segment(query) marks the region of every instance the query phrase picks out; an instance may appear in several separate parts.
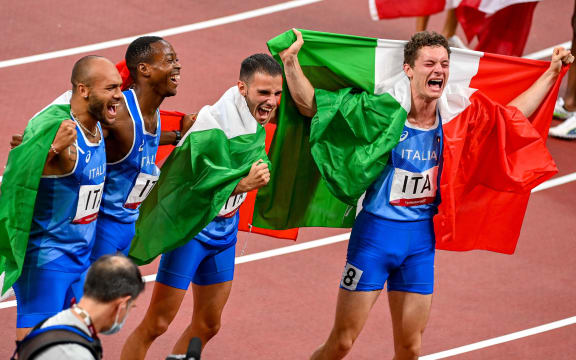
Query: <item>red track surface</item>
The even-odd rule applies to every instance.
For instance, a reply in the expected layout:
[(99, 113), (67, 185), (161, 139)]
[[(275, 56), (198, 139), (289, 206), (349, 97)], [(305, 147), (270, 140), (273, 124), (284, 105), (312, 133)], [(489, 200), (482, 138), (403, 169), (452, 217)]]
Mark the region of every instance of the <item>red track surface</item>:
[[(436, 291), (430, 322), (424, 338), (423, 354), (430, 354), (574, 316), (576, 305), (576, 264), (572, 258), (576, 237), (572, 223), (576, 210), (576, 184), (572, 183), (535, 193), (530, 202), (517, 252), (513, 257), (484, 252), (458, 253), (438, 252)], [(232, 295), (225, 311), (222, 330), (205, 350), (204, 359), (304, 359), (327, 335), (331, 327), (340, 274), (345, 258), (346, 242), (333, 245), (238, 265)], [(414, 19), (402, 19), (378, 23), (370, 21), (367, 1), (326, 0), (322, 2), (274, 14), (167, 38), (177, 50), (183, 66), (183, 82), (176, 97), (167, 100), (162, 108), (190, 112), (214, 101), (237, 80), (240, 60), (253, 52), (266, 52), (265, 41), (292, 27), (396, 39), (407, 39), (414, 28)], [(0, 10), (1, 40), (0, 61), (126, 37), (197, 22), (276, 4), (282, 0), (238, 1), (210, 0), (157, 2), (151, 6), (134, 0), (119, 2), (79, 2), (58, 0), (44, 3), (4, 2)], [(68, 88), (70, 68), (79, 55), (0, 69), (0, 144), (5, 144), (5, 151), (0, 152), (0, 163), (5, 164), (10, 134), (23, 130), (27, 119)], [(456, 356), (460, 359), (573, 359), (576, 340), (576, 326), (571, 326)], [(570, 18), (574, 4), (565, 0), (547, 0), (538, 5), (526, 54), (570, 40)], [(373, 312), (349, 359), (391, 358), (393, 353), (391, 329), (386, 299), (382, 297)], [(170, 350), (176, 338), (191, 316), (192, 296), (187, 296), (180, 312), (169, 331), (154, 344), (149, 353), (149, 359), (162, 359)], [(121, 334), (104, 339), (106, 359), (116, 359), (126, 337), (143, 316), (151, 294), (150, 282)], [(0, 358), (8, 358), (12, 351), (16, 309), (0, 309)], [(549, 145), (563, 175), (575, 172), (574, 143), (550, 139)], [(240, 234), (238, 250), (247, 242), (247, 254), (289, 245), (293, 243), (249, 234)], [(302, 232), (299, 242), (323, 238), (346, 230), (309, 229)], [(114, 60), (122, 59), (125, 50), (124, 46), (97, 52)], [(443, 15), (431, 18), (430, 29), (440, 29)], [(155, 263), (142, 268), (145, 275), (157, 272)]]

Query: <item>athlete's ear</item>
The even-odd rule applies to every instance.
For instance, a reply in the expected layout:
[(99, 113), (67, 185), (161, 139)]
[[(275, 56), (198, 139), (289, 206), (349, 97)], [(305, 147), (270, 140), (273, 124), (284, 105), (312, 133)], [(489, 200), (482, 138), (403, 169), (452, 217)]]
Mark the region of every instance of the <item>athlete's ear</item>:
[(403, 69), (408, 78), (411, 80), (413, 76), (413, 71), (412, 67), (408, 64), (404, 63), (406, 64), (403, 64)]
[(86, 84), (82, 83), (78, 83), (77, 86), (77, 91), (80, 95), (82, 98), (87, 99), (89, 95), (89, 88)]
[(240, 94), (245, 97), (247, 94), (247, 86), (245, 82), (241, 80), (238, 80), (237, 84)]
[(151, 68), (149, 64), (145, 63), (140, 63), (137, 65), (137, 69), (140, 74), (145, 77), (149, 77), (150, 76)]

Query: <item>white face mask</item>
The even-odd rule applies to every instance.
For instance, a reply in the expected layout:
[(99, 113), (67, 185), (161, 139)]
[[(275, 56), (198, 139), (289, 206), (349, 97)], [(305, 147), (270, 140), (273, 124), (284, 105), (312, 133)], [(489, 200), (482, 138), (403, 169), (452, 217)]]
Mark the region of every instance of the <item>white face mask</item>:
[(100, 331), (101, 334), (106, 335), (110, 335), (115, 334), (121, 330), (126, 321), (130, 307), (132, 301), (128, 301), (126, 307), (126, 313), (122, 321), (118, 322), (120, 311), (120, 307), (118, 310), (113, 324), (109, 329), (104, 331)]

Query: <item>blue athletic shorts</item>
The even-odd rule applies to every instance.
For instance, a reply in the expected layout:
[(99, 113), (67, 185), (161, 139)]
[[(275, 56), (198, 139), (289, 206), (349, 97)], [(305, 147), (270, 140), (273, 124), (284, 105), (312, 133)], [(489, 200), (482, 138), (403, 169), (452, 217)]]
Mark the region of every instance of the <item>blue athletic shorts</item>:
[(434, 264), (435, 246), (434, 229), (432, 219), (428, 220), (405, 222), (386, 220), (361, 210), (355, 222), (348, 245), (347, 262), (343, 272), (340, 288), (352, 291), (364, 291), (381, 290), (387, 280), (388, 291), (399, 291), (423, 294), (432, 294), (434, 282)]
[(107, 216), (100, 213), (97, 220), (96, 235), (90, 259), (91, 263), (95, 262), (100, 256), (109, 254), (112, 255), (122, 252), (124, 255), (128, 255), (132, 240), (135, 234), (135, 223), (122, 223), (117, 221), (112, 217)]
[(194, 238), (184, 245), (162, 255), (157, 276), (156, 281), (169, 286), (180, 289), (187, 290), (190, 282), (199, 285), (208, 285), (220, 283), (233, 280), (235, 255), (235, 242), (230, 246), (223, 248), (211, 246)]
[(72, 273), (55, 270), (29, 267), (24, 267), (21, 275), (13, 286), (17, 301), (17, 328), (26, 328), (33, 327), (38, 323), (43, 320), (54, 315), (70, 306), (71, 299), (75, 297), (78, 302), (83, 294), (84, 277), (82, 272), (76, 272)]

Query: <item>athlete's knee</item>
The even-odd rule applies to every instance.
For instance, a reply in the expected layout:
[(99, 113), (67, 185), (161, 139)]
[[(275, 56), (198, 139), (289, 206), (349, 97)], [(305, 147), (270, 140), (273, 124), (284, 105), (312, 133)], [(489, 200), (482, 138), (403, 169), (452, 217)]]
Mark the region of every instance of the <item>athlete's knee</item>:
[(202, 319), (197, 323), (197, 327), (202, 334), (205, 339), (210, 339), (216, 335), (219, 331), (221, 327), (221, 319), (216, 317), (212, 318), (208, 318)]
[(150, 338), (154, 339), (160, 336), (165, 333), (168, 329), (171, 323), (171, 318), (161, 316), (154, 319), (149, 319), (143, 323), (145, 331)]
[(332, 335), (332, 346), (337, 354), (337, 358), (343, 357), (350, 352), (358, 336), (358, 332), (348, 329), (346, 330), (338, 331), (334, 331)]
[(421, 335), (419, 336), (415, 336), (409, 339), (402, 339), (396, 343), (396, 353), (395, 360), (414, 359), (418, 359), (421, 351)]
[(419, 358), (420, 352), (420, 346), (402, 346), (401, 348), (396, 350), (396, 354), (395, 355), (394, 360), (415, 360)]

